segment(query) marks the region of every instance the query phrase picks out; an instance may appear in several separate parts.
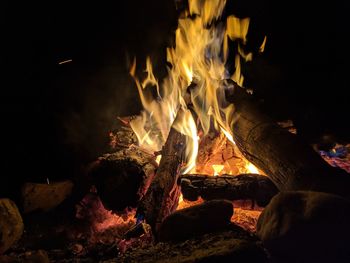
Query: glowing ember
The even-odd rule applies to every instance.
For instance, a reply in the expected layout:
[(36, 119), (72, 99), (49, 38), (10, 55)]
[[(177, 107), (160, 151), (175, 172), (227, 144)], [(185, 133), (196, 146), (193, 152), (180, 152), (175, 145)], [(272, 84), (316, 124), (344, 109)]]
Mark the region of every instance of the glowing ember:
[(320, 154), (327, 163), (334, 167), (338, 167), (343, 169), (349, 173), (350, 173), (350, 144), (345, 145), (337, 144), (336, 144), (334, 148), (327, 152), (328, 151), (320, 151)]
[(99, 244), (105, 244), (114, 245), (118, 247), (119, 252), (123, 252), (132, 247), (137, 247), (152, 242), (152, 237), (150, 232), (147, 233), (137, 238), (132, 238), (126, 239), (126, 235), (131, 228), (136, 225), (135, 209), (128, 209), (118, 214), (106, 209), (97, 195), (93, 192), (91, 192), (83, 198), (83, 200), (76, 206), (76, 217), (84, 222), (85, 227), (89, 228), (84, 231), (84, 233), (89, 233), (87, 239), (90, 247)]
[(234, 213), (231, 219), (231, 222), (233, 222), (250, 232), (255, 232), (256, 230), (256, 225), (259, 217), (261, 213), (261, 211), (255, 210), (249, 210), (238, 208), (234, 208)]

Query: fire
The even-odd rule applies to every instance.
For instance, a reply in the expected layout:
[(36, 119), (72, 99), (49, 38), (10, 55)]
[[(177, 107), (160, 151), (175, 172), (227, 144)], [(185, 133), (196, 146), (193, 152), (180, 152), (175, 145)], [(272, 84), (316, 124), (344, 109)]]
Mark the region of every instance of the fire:
[[(242, 173), (260, 173), (256, 167), (244, 158), (235, 143), (231, 128), (234, 121), (234, 106), (226, 101), (224, 91), (220, 87), (223, 80), (230, 78), (242, 86), (244, 79), (241, 72), (241, 63), (254, 59), (251, 53), (245, 54), (243, 47), (247, 41), (250, 19), (248, 18), (241, 19), (230, 15), (225, 21), (214, 23), (220, 19), (227, 0), (188, 0), (188, 8), (178, 21), (178, 27), (175, 33), (175, 47), (167, 47), (168, 76), (160, 83), (154, 75), (151, 59), (147, 57), (146, 68), (147, 77), (141, 82), (136, 74), (136, 58), (129, 71), (135, 81), (143, 108), (141, 115), (131, 121), (130, 124), (138, 139), (139, 145), (149, 151), (159, 152), (165, 143), (171, 127), (186, 136), (186, 163), (180, 173), (196, 172), (215, 175), (226, 174), (236, 175)], [(237, 41), (237, 47), (235, 59), (235, 71), (232, 76), (225, 67), (228, 57), (228, 40)], [(207, 153), (200, 149), (209, 134), (214, 131), (219, 135), (211, 143)], [(263, 52), (266, 42), (266, 36), (259, 50)], [(179, 207), (185, 207), (181, 195)], [(150, 93), (152, 86), (156, 92)]]
[[(146, 69), (147, 77), (141, 82), (136, 75), (136, 58), (129, 71), (135, 81), (144, 110), (141, 115), (134, 119), (130, 124), (137, 136), (140, 146), (152, 151), (160, 151), (164, 144), (174, 120), (180, 108), (184, 113), (175, 129), (187, 136), (187, 166), (182, 172), (187, 172), (193, 170), (198, 151), (198, 128), (202, 131), (205, 136), (213, 125), (216, 130), (221, 130), (232, 143), (233, 139), (230, 129), (233, 119), (234, 105), (226, 103), (223, 91), (219, 89), (221, 81), (230, 77), (240, 84), (244, 83), (240, 69), (241, 59), (247, 59), (247, 55), (239, 49), (235, 60), (236, 70), (233, 76), (229, 76), (225, 67), (228, 51), (228, 39), (240, 41), (239, 47), (245, 43), (249, 25), (249, 18), (240, 19), (233, 16), (228, 17), (225, 25), (215, 26), (212, 22), (219, 19), (226, 4), (225, 0), (215, 0), (208, 1), (190, 0), (188, 11), (178, 20), (178, 27), (175, 33), (175, 47), (167, 48), (167, 60), (171, 66), (168, 70), (168, 76), (160, 84), (154, 75), (150, 57), (146, 61)], [(189, 99), (198, 118), (198, 127), (187, 105)], [(152, 95), (146, 87), (155, 87), (157, 96)], [(187, 88), (191, 83), (195, 84), (188, 97)]]
[(223, 170), (224, 166), (225, 165), (212, 165), (212, 167), (214, 171), (214, 176), (218, 176), (221, 171)]

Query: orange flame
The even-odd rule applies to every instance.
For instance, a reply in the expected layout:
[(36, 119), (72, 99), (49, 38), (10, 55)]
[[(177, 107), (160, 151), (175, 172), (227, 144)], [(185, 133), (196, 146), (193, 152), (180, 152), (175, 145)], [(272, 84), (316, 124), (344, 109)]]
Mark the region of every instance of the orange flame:
[[(220, 18), (227, 0), (189, 0), (188, 10), (181, 17), (178, 21), (178, 27), (175, 33), (175, 46), (167, 48), (167, 61), (172, 66), (168, 68), (168, 75), (160, 84), (154, 75), (150, 57), (146, 61), (146, 69), (147, 77), (141, 82), (136, 75), (136, 59), (132, 65), (130, 72), (135, 81), (144, 110), (140, 115), (129, 123), (136, 134), (140, 146), (150, 151), (160, 151), (166, 140), (172, 126), (178, 131), (186, 136), (186, 165), (181, 172), (186, 173), (195, 169), (198, 153), (199, 142), (197, 127), (203, 136), (207, 135), (212, 128), (223, 133), (231, 143), (235, 144), (233, 138), (231, 128), (234, 121), (234, 105), (226, 102), (224, 92), (220, 87), (221, 81), (230, 77), (242, 86), (244, 80), (241, 71), (241, 61), (248, 61), (252, 59), (252, 54), (245, 54), (241, 46), (246, 44), (250, 18), (241, 19), (230, 15), (225, 22), (225, 26), (216, 26), (212, 22)], [(228, 38), (234, 41), (238, 41), (238, 47), (235, 62), (235, 72), (231, 77), (225, 67), (228, 51)], [(243, 171), (258, 171), (246, 159)], [(198, 126), (187, 106), (189, 100), (198, 118)], [(173, 123), (180, 108), (182, 112), (179, 123)], [(157, 97), (156, 99), (146, 87), (152, 87), (156, 89)], [(235, 174), (232, 170), (222, 168), (218, 173), (215, 169), (216, 174), (223, 172)], [(192, 83), (196, 84), (188, 94), (187, 88)], [(225, 163), (214, 163), (217, 165), (225, 167)], [(266, 38), (260, 49), (264, 49)], [(237, 152), (237, 147), (233, 146)]]

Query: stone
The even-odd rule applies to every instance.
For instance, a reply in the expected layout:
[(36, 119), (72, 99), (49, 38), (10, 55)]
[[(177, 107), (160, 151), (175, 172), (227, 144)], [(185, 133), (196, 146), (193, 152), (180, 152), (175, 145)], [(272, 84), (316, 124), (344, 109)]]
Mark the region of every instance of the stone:
[(264, 210), (259, 218), (257, 226), (257, 235), (260, 237), (271, 256), (279, 262), (350, 262), (350, 251), (349, 247), (350, 231), (350, 202), (342, 197), (326, 193), (306, 191), (295, 191), (291, 192), (282, 192), (275, 196)]
[(20, 213), (16, 205), (12, 200), (8, 199), (0, 199), (0, 254), (2, 254), (6, 251), (17, 241), (21, 238), (23, 232), (24, 226), (22, 218)]
[(63, 202), (72, 192), (73, 186), (73, 182), (69, 180), (59, 182), (53, 182), (49, 184), (29, 183), (25, 183), (22, 187), (23, 213), (27, 213), (35, 211), (41, 211), (46, 212), (53, 209)]
[(180, 241), (203, 234), (223, 229), (229, 225), (233, 212), (233, 207), (232, 202), (225, 200), (211, 200), (213, 201), (208, 201), (201, 204), (186, 208), (175, 212), (166, 218), (161, 225), (159, 232), (159, 241)]

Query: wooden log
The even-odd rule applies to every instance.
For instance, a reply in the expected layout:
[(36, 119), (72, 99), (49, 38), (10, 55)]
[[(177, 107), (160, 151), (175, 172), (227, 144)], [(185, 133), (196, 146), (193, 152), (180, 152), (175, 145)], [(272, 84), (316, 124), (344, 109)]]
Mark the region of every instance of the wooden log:
[(233, 201), (236, 200), (251, 200), (257, 203), (258, 206), (263, 207), (267, 205), (273, 196), (277, 194), (278, 192), (277, 188), (267, 176), (256, 174), (243, 174), (235, 176), (229, 175), (213, 176), (197, 174), (186, 174), (179, 177), (182, 193), (185, 200), (194, 201), (200, 197), (205, 200), (221, 199), (225, 199)]
[(155, 170), (157, 166), (154, 155), (145, 152), (136, 146), (134, 147), (128, 147), (111, 154), (107, 154), (99, 158), (98, 160), (91, 169), (90, 174), (93, 179), (93, 182), (102, 201), (107, 209), (122, 211), (127, 207), (136, 207), (138, 202), (143, 196), (148, 188), (155, 174)]
[[(158, 230), (164, 218), (171, 214), (177, 208), (180, 192), (177, 181), (181, 166), (184, 162), (186, 137), (175, 129), (174, 124), (170, 131), (166, 142), (162, 149), (162, 157), (154, 179), (151, 184), (145, 196), (141, 199), (137, 211), (137, 217), (143, 217), (150, 226), (155, 234)], [(180, 109), (173, 124), (182, 119), (183, 111)]]
[(246, 91), (231, 80), (226, 80), (222, 82), (222, 87), (225, 92), (227, 101), (234, 104), (235, 111), (231, 125), (235, 142), (245, 157), (268, 175), (280, 191), (291, 190), (312, 190), (333, 193), (349, 198), (350, 176), (343, 170), (329, 166), (309, 145), (304, 142), (296, 135), (288, 132), (280, 127), (258, 107), (258, 103)]

